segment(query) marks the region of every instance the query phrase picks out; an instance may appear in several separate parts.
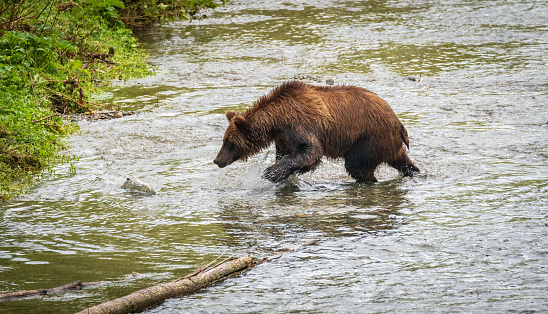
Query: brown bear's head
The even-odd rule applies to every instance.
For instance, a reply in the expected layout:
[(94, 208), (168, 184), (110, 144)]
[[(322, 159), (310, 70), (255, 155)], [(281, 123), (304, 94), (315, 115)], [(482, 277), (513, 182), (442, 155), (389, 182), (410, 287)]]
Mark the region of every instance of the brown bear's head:
[(240, 114), (230, 110), (226, 112), (226, 117), (229, 121), (229, 125), (226, 130), (223, 141), (223, 144), (217, 156), (213, 162), (221, 168), (225, 167), (236, 161), (241, 159), (244, 160), (248, 158), (255, 150), (246, 136), (247, 123), (245, 117)]

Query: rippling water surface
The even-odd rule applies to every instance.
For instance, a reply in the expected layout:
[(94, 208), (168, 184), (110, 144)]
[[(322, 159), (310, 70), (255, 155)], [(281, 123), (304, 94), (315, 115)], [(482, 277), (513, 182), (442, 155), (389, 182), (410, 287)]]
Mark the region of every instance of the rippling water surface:
[[(263, 257), (290, 250), (280, 258), (193, 296), (168, 301), (150, 312), (448, 312), (521, 312), (548, 311), (548, 164), (548, 3), (541, 1), (290, 1), (231, 1), (202, 20), (161, 25), (140, 35), (158, 72), (154, 77), (118, 84), (100, 98), (129, 110), (142, 109), (141, 114), (107, 121), (81, 123), (81, 133), (70, 138), (68, 153), (79, 157), (74, 163), (61, 165), (26, 194), (0, 208), (0, 292), (53, 287), (75, 281), (106, 281), (104, 285), (79, 292), (1, 303), (0, 312), (70, 313), (156, 283), (169, 281), (211, 261), (222, 253)], [(345, 172), (341, 161), (325, 161), (316, 172), (293, 178), (277, 186), (259, 178), (263, 169), (273, 162), (274, 153), (266, 151), (250, 159), (219, 170), (212, 162), (220, 146), (227, 122), (223, 114), (227, 109), (242, 110), (279, 83), (302, 75), (334, 80), (336, 84), (358, 85), (374, 91), (389, 102), (407, 128), (411, 142), (410, 156), (423, 172), (414, 178), (401, 178), (391, 167), (378, 168), (378, 184), (356, 185)], [(158, 191), (156, 195), (139, 194), (120, 188), (128, 176), (144, 181)], [(420, 83), (407, 79), (408, 75), (423, 76)], [(316, 245), (300, 246), (316, 238)]]

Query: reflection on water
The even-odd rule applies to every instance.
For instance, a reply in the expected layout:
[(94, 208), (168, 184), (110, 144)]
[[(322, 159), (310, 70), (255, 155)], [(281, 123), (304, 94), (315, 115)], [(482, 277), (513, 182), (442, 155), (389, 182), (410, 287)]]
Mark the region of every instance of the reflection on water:
[(375, 187), (359, 185), (354, 183), (329, 187), (305, 185), (303, 189), (296, 182), (289, 182), (274, 191), (274, 197), (269, 200), (254, 199), (242, 202), (242, 198), (227, 201), (223, 205), (222, 219), (226, 225), (225, 229), (232, 246), (247, 247), (251, 250), (267, 254), (273, 250), (294, 246), (307, 239), (320, 239), (325, 237), (358, 236), (365, 234), (376, 234), (394, 229), (405, 223), (405, 219), (397, 212), (405, 201), (404, 196), (405, 192), (399, 189), (398, 185), (391, 182), (382, 183)]
[[(0, 292), (48, 288), (76, 281), (106, 281), (103, 285), (80, 292), (1, 303), (0, 312), (70, 313), (149, 285), (183, 275), (225, 253), (237, 256), (252, 254), (260, 258), (285, 252), (281, 257), (239, 277), (182, 300), (176, 298), (149, 312), (358, 312), (533, 311), (548, 311), (548, 165), (548, 100), (546, 3), (535, 1), (340, 1), (334, 0), (278, 2), (233, 0), (203, 20), (167, 23), (139, 35), (157, 67), (157, 76), (121, 83), (97, 98), (128, 110), (145, 109), (141, 114), (108, 121), (82, 122), (81, 133), (71, 137), (69, 153), (79, 157), (72, 172), (69, 165), (60, 165), (31, 191), (0, 208)], [(220, 146), (226, 125), (225, 110), (242, 110), (282, 81), (306, 74), (368, 88), (388, 101), (408, 129), (411, 143), (410, 155), (423, 172), (414, 178), (402, 178), (389, 166), (377, 169), (378, 184), (358, 185), (347, 174), (341, 161), (325, 160), (318, 170), (276, 186), (260, 178), (261, 172), (273, 162), (273, 153), (266, 151), (250, 159), (219, 170), (212, 162)], [(128, 176), (140, 180), (159, 192), (154, 195), (134, 193), (121, 187)], [(408, 80), (406, 76), (422, 74), (421, 83)], [(301, 245), (316, 239), (315, 245)]]

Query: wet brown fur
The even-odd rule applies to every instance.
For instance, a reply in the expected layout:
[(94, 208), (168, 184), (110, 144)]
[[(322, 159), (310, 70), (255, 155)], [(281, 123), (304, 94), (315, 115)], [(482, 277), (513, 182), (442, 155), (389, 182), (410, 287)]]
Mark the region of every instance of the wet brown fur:
[(291, 81), (283, 84), (261, 98), (251, 107), (243, 113), (227, 112), (226, 116), (230, 122), (225, 134), (223, 147), (215, 160), (221, 167), (226, 166), (222, 160), (228, 158), (225, 143), (231, 144), (234, 155), (228, 164), (236, 160), (244, 160), (266, 148), (274, 141), (277, 149), (277, 163), (267, 169), (263, 176), (275, 182), (283, 181), (292, 172), (302, 173), (313, 170), (319, 165), (322, 156), (333, 158), (345, 158), (347, 171), (359, 182), (377, 181), (372, 172), (381, 163), (387, 163), (400, 171), (403, 175), (412, 176), (413, 171), (419, 171), (407, 156), (406, 150), (409, 146), (407, 131), (388, 104), (374, 93), (362, 88), (353, 86), (335, 86), (325, 87), (315, 86), (296, 81)]

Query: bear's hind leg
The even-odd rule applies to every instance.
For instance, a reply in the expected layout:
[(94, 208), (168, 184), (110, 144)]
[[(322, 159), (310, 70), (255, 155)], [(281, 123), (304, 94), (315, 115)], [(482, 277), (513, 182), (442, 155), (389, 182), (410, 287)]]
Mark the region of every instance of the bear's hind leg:
[(390, 163), (390, 167), (391, 166), (396, 169), (405, 177), (413, 177), (414, 173), (416, 172), (420, 172), (419, 168), (415, 166), (413, 162), (411, 161), (406, 152), (404, 147), (402, 147), (402, 151), (400, 152), (399, 157), (394, 161)]
[(377, 167), (380, 163), (374, 151), (370, 147), (370, 141), (368, 137), (365, 137), (354, 144), (344, 156), (345, 162), (345, 167), (350, 176), (359, 183), (368, 183), (377, 182), (374, 172)]

